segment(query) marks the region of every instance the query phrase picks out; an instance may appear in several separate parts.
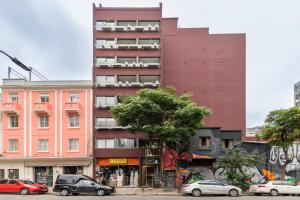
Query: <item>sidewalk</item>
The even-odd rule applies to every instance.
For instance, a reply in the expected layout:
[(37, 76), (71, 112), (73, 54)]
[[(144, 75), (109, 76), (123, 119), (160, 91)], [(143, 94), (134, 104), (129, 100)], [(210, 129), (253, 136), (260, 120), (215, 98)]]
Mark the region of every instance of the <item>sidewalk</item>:
[(181, 196), (182, 194), (177, 192), (179, 191), (176, 189), (171, 190), (156, 188), (116, 188), (116, 193), (112, 194), (115, 195), (142, 195), (149, 196), (147, 195), (154, 196)]

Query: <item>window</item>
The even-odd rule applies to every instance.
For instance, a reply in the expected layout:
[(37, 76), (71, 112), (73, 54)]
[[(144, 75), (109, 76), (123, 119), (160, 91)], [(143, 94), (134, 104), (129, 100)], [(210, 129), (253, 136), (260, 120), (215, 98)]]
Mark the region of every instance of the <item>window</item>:
[(4, 169), (0, 169), (0, 179), (4, 179), (5, 177), (5, 170)]
[(15, 103), (19, 102), (18, 101), (18, 95), (16, 94), (11, 94), (9, 98), (10, 102)]
[(8, 184), (16, 184), (19, 183), (15, 180), (10, 180), (9, 179)]
[(16, 139), (9, 139), (8, 142), (9, 148), (7, 149), (11, 152), (17, 152), (18, 150), (18, 140)]
[(115, 104), (115, 97), (111, 96), (113, 97), (98, 96), (97, 98), (96, 96), (96, 105), (99, 106), (104, 106), (102, 107), (110, 106), (114, 106)]
[(210, 148), (211, 146), (211, 138), (209, 137), (199, 137), (199, 148)]
[(48, 139), (39, 139), (38, 142), (38, 151), (43, 152), (48, 152)]
[(16, 115), (12, 116), (10, 116), (9, 119), (9, 127), (12, 128), (18, 128), (18, 116)]
[(115, 84), (116, 81), (115, 76), (96, 76), (96, 82), (101, 85), (111, 85)]
[(47, 102), (48, 104), (49, 100), (49, 96), (47, 95), (40, 95), (40, 102), (45, 103), (43, 102)]
[[(19, 179), (19, 169), (8, 169), (8, 178), (10, 179)], [(13, 180), (10, 180), (9, 183), (10, 184), (14, 184), (16, 183), (12, 183), (10, 181), (12, 181)]]
[(221, 145), (222, 149), (226, 149), (234, 147), (233, 146), (233, 139), (223, 139), (221, 144), (222, 146)]
[(70, 94), (70, 98), (69, 96), (70, 102), (74, 103), (72, 102), (76, 103), (74, 102), (79, 102), (79, 99), (80, 95), (78, 94)]
[(137, 146), (136, 141), (135, 139), (118, 139), (118, 148), (135, 148)]
[(102, 128), (111, 127), (117, 127), (117, 124), (114, 118), (96, 118), (96, 123), (95, 123), (98, 128), (104, 127)]
[(79, 139), (69, 139), (69, 151), (79, 151)]
[(49, 127), (49, 117), (47, 116), (40, 116), (40, 122), (39, 127), (44, 128)]
[(79, 116), (75, 115), (71, 116), (69, 118), (70, 125), (69, 123), (70, 127), (79, 127)]
[(1, 181), (0, 179), (0, 184), (6, 184), (8, 180), (6, 179), (2, 179)]
[(115, 141), (115, 139), (97, 139), (96, 142), (96, 148), (116, 148)]

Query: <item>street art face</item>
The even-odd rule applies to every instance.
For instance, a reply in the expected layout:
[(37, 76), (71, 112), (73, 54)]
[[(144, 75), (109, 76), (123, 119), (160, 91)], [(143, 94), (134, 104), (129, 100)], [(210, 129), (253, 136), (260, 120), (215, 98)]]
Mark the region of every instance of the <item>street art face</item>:
[[(287, 165), (286, 169), (286, 172), (297, 171), (295, 170), (300, 170), (300, 144), (292, 144), (288, 149), (288, 157), (287, 159), (292, 161)], [(287, 161), (284, 155), (283, 149), (282, 148), (277, 146), (273, 146), (270, 151), (270, 153), (269, 162), (274, 165), (278, 165), (283, 166), (286, 162)]]

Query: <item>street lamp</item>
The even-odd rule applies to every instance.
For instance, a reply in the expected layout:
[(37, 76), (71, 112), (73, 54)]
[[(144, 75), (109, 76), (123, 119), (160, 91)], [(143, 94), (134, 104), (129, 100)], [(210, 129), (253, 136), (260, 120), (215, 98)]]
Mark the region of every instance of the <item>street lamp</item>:
[(20, 67), (27, 71), (31, 71), (31, 69), (32, 68), (28, 67), (16, 58), (14, 58), (5, 52), (1, 50), (0, 49), (0, 53), (2, 53), (8, 57), (16, 64)]

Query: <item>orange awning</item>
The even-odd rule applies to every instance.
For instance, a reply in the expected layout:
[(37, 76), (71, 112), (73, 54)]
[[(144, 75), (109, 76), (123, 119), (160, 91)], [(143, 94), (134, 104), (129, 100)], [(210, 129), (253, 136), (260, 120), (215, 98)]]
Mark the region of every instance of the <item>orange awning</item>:
[(192, 159), (215, 159), (209, 156), (205, 155), (204, 155), (192, 154)]

